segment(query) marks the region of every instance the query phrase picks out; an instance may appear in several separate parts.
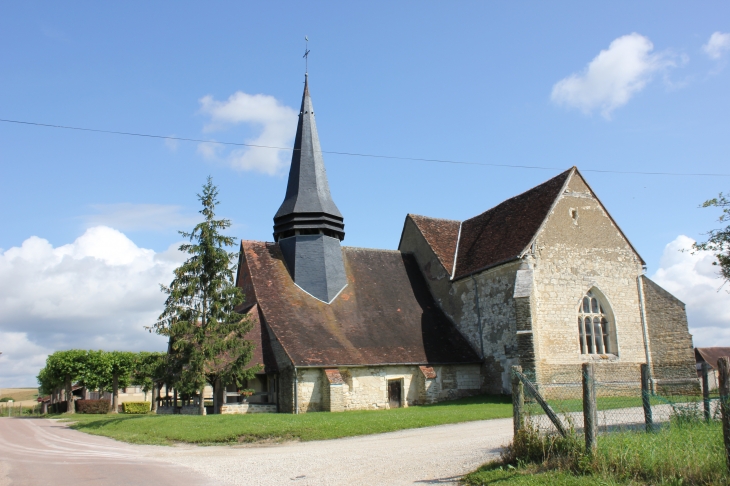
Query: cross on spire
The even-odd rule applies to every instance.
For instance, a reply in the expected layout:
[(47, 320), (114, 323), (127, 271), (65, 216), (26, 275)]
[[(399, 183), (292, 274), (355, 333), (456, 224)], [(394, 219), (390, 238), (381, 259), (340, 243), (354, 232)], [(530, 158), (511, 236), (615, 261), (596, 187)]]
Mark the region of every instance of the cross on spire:
[(308, 56), (310, 52), (308, 48), (308, 36), (305, 36), (305, 52), (303, 56), (304, 59), (305, 57), (305, 75), (309, 74), (308, 73)]

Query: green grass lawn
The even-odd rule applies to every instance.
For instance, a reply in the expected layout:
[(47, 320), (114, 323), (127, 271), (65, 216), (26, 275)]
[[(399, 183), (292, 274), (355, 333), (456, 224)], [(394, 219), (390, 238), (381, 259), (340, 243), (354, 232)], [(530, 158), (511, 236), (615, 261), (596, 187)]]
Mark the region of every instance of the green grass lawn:
[(388, 432), (406, 429), (470, 421), (512, 417), (511, 397), (499, 396), (479, 396), (436, 404), (381, 411), (356, 411), (337, 413), (273, 414), (188, 416), (182, 415), (89, 415), (59, 416), (65, 420), (73, 421), (72, 428), (87, 433), (104, 436), (131, 443), (169, 445), (178, 442), (200, 444), (224, 444), (276, 440), (320, 440)]
[(509, 468), (497, 466), (485, 466), (463, 478), (463, 484), (470, 486), (494, 485), (517, 486), (601, 486), (608, 486), (630, 484), (616, 481), (592, 475), (583, 475), (579, 476), (560, 471), (541, 471), (536, 468), (525, 467), (515, 468)]
[(721, 424), (716, 420), (707, 424), (701, 421), (680, 424), (674, 423), (655, 433), (634, 432), (626, 431), (599, 436), (597, 451), (592, 457), (582, 454), (582, 438), (577, 442), (579, 449), (570, 457), (557, 455), (543, 462), (517, 461), (517, 468), (497, 463), (487, 464), (464, 478), (464, 484), (472, 486), (477, 485), (498, 484), (507, 486), (529, 484), (581, 485), (596, 484), (616, 485), (620, 484), (639, 485), (729, 485), (730, 479), (725, 462), (723, 440)]
[[(597, 411), (601, 411), (641, 407), (644, 405), (640, 396), (630, 397), (618, 397), (599, 397), (597, 400)], [(548, 404), (558, 413), (563, 413), (582, 412), (583, 408), (582, 398), (574, 399), (548, 399)], [(675, 404), (694, 404), (700, 408), (702, 405), (702, 397), (690, 396), (679, 396), (667, 398), (659, 396), (651, 396), (650, 399), (651, 406)], [(540, 407), (536, 402), (526, 403), (529, 409), (532, 414), (542, 414), (544, 413)]]

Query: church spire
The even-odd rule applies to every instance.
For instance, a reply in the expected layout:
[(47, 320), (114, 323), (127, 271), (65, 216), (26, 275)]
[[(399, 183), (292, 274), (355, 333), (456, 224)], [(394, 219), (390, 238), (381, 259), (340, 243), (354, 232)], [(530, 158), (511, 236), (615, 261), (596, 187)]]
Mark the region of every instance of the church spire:
[(274, 217), (274, 241), (298, 234), (322, 234), (344, 240), (344, 220), (331, 196), (317, 131), (313, 108), (308, 86), (308, 76), (305, 74), (305, 83), (291, 163), (285, 199)]
[(347, 284), (347, 280), (340, 242), (344, 237), (344, 220), (331, 196), (319, 142), (312, 104), (309, 92), (307, 75), (305, 75), (305, 84), (285, 198), (274, 218), (274, 238), (280, 249), (288, 270), (295, 284), (309, 295), (326, 303), (332, 302)]

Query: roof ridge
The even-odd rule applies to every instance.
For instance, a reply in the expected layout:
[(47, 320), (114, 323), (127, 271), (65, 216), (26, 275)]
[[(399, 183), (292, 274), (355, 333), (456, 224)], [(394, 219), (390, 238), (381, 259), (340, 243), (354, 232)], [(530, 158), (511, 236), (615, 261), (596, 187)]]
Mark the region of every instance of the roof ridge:
[(384, 249), (374, 248), (357, 247), (353, 246), (344, 246), (343, 244), (342, 248), (344, 249), (353, 250), (362, 250), (378, 252), (379, 252), (403, 253), (399, 250)]
[(520, 197), (532, 191), (536, 190), (560, 177), (570, 173), (574, 167), (571, 168), (541, 183), (526, 190), (521, 193), (509, 198), (504, 200), (488, 209), (470, 218), (465, 219), (464, 222), (469, 221), (482, 215), (504, 204)]
[(452, 222), (461, 223), (461, 221), (459, 220), (446, 218), (442, 218), (423, 215), (414, 214), (412, 213), (408, 213), (407, 216), (414, 217), (425, 218), (435, 220), (445, 221)]

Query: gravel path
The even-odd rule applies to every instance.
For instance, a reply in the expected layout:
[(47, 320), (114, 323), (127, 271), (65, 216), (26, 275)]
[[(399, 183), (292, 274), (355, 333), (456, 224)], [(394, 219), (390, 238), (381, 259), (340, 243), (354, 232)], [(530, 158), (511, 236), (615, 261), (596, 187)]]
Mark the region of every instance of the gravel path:
[[(135, 446), (77, 432), (47, 420), (0, 419), (0, 485), (4, 485), (2, 476), (15, 480), (19, 471), (13, 459), (4, 457), (8, 443), (2, 441), (8, 431), (5, 422), (35, 422), (33, 426), (66, 441), (64, 449), (69, 454), (84, 453), (85, 462), (128, 464), (136, 479), (152, 480), (147, 471), (157, 465), (167, 479), (160, 480), (153, 474), (156, 485), (180, 484), (180, 475), (187, 477), (183, 484), (264, 485), (370, 485), (455, 484), (459, 477), (498, 455), (500, 448), (512, 438), (512, 419), (501, 419), (407, 430), (391, 433), (333, 440), (262, 445), (195, 447), (191, 446), (162, 447), (158, 446)], [(39, 452), (48, 437), (32, 446)], [(141, 471), (131, 464), (143, 465), (148, 469)], [(9, 467), (11, 472), (3, 474), (3, 467)]]

